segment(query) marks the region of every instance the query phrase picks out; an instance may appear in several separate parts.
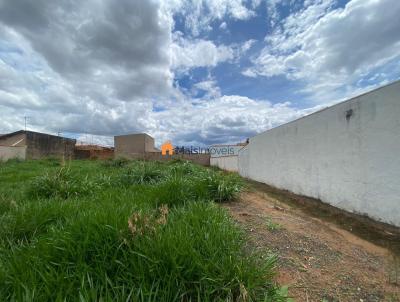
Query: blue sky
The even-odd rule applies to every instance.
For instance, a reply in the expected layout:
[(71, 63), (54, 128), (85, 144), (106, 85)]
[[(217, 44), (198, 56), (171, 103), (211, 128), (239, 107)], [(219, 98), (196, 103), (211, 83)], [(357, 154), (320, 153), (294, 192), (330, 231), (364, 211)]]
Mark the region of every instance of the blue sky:
[(0, 134), (23, 128), (24, 116), (29, 116), (28, 129), (53, 133), (61, 132), (66, 135), (105, 144), (112, 144), (112, 136), (127, 133), (146, 132), (155, 137), (158, 145), (167, 139), (181, 145), (204, 145), (242, 141), (251, 136), (343, 100), (399, 79), (400, 69), (400, 2), (396, 0), (353, 0), (349, 1), (327, 0), (190, 0), (148, 1), (122, 0), (117, 3), (110, 0), (94, 1), (0, 0)]

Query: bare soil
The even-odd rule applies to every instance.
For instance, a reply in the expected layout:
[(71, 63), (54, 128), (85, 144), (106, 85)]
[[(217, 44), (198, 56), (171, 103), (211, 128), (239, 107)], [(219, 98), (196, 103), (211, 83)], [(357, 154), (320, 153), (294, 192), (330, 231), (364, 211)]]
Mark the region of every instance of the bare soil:
[(299, 196), (258, 183), (252, 183), (251, 189), (241, 194), (240, 200), (225, 205), (229, 210), (234, 218), (248, 234), (251, 249), (270, 250), (278, 255), (278, 272), (277, 280), (280, 284), (289, 286), (289, 295), (297, 301), (400, 301), (400, 255), (399, 251), (400, 237), (400, 230), (387, 225), (376, 223), (364, 217), (358, 217), (322, 204), (318, 201)]

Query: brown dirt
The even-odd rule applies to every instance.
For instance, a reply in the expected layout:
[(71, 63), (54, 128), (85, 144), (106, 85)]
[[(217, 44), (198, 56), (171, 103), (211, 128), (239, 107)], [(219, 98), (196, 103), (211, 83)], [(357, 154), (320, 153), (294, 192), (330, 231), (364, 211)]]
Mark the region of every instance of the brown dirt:
[[(397, 229), (377, 227), (372, 221), (368, 226), (369, 231), (363, 228), (365, 234), (373, 232), (385, 234), (378, 238), (374, 235), (375, 240), (367, 240), (360, 235), (345, 229), (343, 217), (337, 221), (331, 218), (338, 213), (327, 215), (319, 215), (315, 212), (311, 214), (307, 209), (306, 202), (295, 204), (291, 202), (293, 197), (282, 191), (266, 192), (272, 188), (253, 184), (252, 189), (242, 194), (240, 200), (225, 205), (229, 210), (236, 221), (241, 224), (249, 236), (249, 244), (253, 249), (270, 250), (278, 255), (278, 272), (277, 280), (280, 284), (289, 286), (289, 295), (297, 301), (400, 301), (400, 256), (397, 249), (387, 249), (392, 246), (392, 241), (399, 239)], [(357, 230), (362, 228), (354, 226), (354, 217), (345, 224), (352, 225)]]

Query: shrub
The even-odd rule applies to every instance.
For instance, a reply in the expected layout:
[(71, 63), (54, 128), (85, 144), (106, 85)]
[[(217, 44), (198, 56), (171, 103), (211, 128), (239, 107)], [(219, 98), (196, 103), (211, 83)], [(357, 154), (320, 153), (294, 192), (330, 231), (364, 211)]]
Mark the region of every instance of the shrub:
[(0, 195), (0, 216), (6, 213), (12, 209), (17, 207), (17, 206), (14, 200), (9, 199), (4, 196)]
[[(5, 202), (0, 205), (0, 261), (0, 301), (261, 301), (282, 301), (284, 294), (272, 281), (276, 258), (268, 253), (253, 255), (245, 245), (244, 234), (224, 210), (210, 200), (225, 201), (233, 199), (242, 185), (237, 176), (207, 169), (190, 163), (165, 164), (148, 162), (131, 162), (121, 169), (108, 169), (98, 162), (82, 161), (72, 161), (69, 168), (58, 169), (37, 161), (31, 161), (6, 167), (1, 175), (0, 195)], [(44, 169), (48, 171), (42, 176), (34, 178)], [(65, 203), (59, 199), (75, 197)], [(121, 179), (125, 179), (127, 186), (121, 186)]]
[(169, 172), (174, 175), (179, 175), (184, 176), (193, 175), (199, 170), (195, 165), (188, 161), (183, 161), (179, 160), (178, 162), (174, 162), (173, 164), (169, 164)]
[(212, 200), (216, 202), (225, 202), (230, 201), (235, 199), (243, 187), (243, 183), (240, 177), (234, 174), (225, 174), (221, 172), (209, 171), (208, 173), (204, 173), (194, 179), (194, 186), (198, 196), (202, 196), (204, 200), (205, 199)]
[(182, 207), (176, 208), (170, 212), (166, 224), (156, 224), (156, 231), (149, 231), (141, 236), (135, 236), (128, 246), (135, 248), (135, 267), (141, 274), (134, 275), (135, 283), (140, 285), (144, 300), (153, 296), (155, 290), (160, 299), (166, 301), (237, 301), (245, 297), (242, 301), (262, 300), (267, 297), (268, 301), (279, 301), (276, 288), (272, 282), (272, 278), (276, 260), (275, 256), (268, 256), (261, 261), (259, 255), (245, 255), (243, 235), (224, 210), (210, 203), (200, 202), (198, 203), (188, 203)]
[(46, 173), (45, 175), (35, 178), (31, 183), (27, 191), (28, 195), (37, 198), (49, 198), (58, 197), (64, 199), (86, 195), (92, 193), (98, 186), (93, 182), (89, 180), (87, 175), (84, 179), (79, 179), (73, 176), (68, 168), (63, 167), (54, 173)]
[(4, 251), (0, 268), (0, 296), (1, 300), (74, 301), (258, 301), (280, 301), (279, 292), (272, 279), (276, 258), (270, 255), (263, 259), (256, 255), (245, 254), (243, 235), (224, 210), (210, 203), (198, 202), (169, 210), (165, 206), (149, 211), (137, 210), (124, 218), (119, 211), (107, 211), (97, 208), (78, 215), (62, 228), (49, 229), (46, 234), (39, 236), (34, 244), (21, 246), (16, 249)]
[(191, 183), (190, 179), (178, 176), (179, 175), (174, 175), (169, 177), (164, 181), (160, 182), (154, 189), (152, 192), (152, 199), (155, 205), (166, 204), (171, 207), (175, 206), (179, 206), (184, 204), (195, 200), (196, 196)]
[(115, 159), (109, 159), (105, 160), (102, 162), (102, 166), (107, 167), (113, 167), (118, 168), (126, 166), (129, 162), (129, 160), (125, 158), (121, 157), (119, 157)]
[(120, 181), (123, 185), (144, 184), (154, 184), (162, 180), (166, 176), (157, 164), (150, 162), (139, 162), (132, 167), (128, 168), (120, 177)]
[(61, 158), (53, 157), (46, 157), (48, 158), (41, 160), (49, 166), (55, 166), (53, 167), (60, 166), (61, 166), (62, 162), (62, 159)]

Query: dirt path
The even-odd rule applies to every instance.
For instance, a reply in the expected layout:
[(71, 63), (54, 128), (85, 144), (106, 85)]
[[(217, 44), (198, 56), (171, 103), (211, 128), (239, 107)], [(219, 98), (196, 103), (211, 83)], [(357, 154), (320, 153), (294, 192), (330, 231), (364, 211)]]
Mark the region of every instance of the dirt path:
[(226, 205), (235, 220), (242, 224), (249, 236), (251, 248), (262, 249), (268, 248), (279, 256), (279, 274), (277, 278), (279, 283), (289, 285), (289, 295), (298, 301), (400, 301), (400, 262), (387, 249), (360, 238), (348, 231), (330, 222), (313, 217), (302, 210), (259, 190), (253, 190), (242, 194), (240, 201), (231, 203)]

